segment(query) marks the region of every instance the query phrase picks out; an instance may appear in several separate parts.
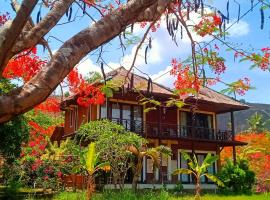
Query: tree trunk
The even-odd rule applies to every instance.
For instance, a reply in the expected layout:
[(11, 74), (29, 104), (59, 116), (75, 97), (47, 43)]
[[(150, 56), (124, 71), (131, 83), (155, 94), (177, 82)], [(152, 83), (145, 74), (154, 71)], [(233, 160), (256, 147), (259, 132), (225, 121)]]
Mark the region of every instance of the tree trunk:
[(89, 53), (120, 34), (130, 24), (140, 21), (150, 21), (159, 17), (165, 10), (170, 1), (164, 0), (132, 0), (119, 9), (113, 11), (109, 14), (105, 16), (92, 26), (81, 31), (63, 44), (46, 66), (35, 75), (32, 79), (19, 89), (13, 91), (8, 95), (0, 96), (0, 123), (5, 122), (18, 115), (28, 111), (45, 100), (55, 89), (74, 67), (79, 61)]
[(200, 181), (200, 177), (199, 177), (197, 178), (196, 178), (195, 193), (195, 198), (196, 200), (200, 200), (201, 199), (200, 196), (201, 190)]
[(138, 160), (135, 171), (132, 182), (132, 188), (135, 192), (137, 189), (137, 187), (139, 179), (142, 169), (143, 165), (142, 164), (143, 159), (141, 158), (142, 157), (138, 158)]
[(94, 177), (91, 175), (90, 174), (88, 178), (87, 189), (87, 199), (90, 200), (91, 200), (93, 192), (95, 191), (95, 184)]

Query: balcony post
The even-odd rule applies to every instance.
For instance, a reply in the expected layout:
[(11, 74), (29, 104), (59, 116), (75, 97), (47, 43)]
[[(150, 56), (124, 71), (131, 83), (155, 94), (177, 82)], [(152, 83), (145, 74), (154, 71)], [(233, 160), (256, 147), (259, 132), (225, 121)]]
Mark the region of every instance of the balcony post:
[[(229, 112), (231, 113), (231, 127), (232, 137), (232, 141), (236, 140), (235, 139), (235, 131), (234, 116), (234, 112), (233, 111)], [(236, 148), (234, 144), (233, 149), (233, 160), (235, 166), (236, 164)]]

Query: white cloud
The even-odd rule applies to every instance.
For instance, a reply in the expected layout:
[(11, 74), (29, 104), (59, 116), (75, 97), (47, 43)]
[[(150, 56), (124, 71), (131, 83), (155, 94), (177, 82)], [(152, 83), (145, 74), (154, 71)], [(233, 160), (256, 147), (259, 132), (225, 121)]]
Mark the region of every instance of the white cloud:
[[(230, 36), (233, 37), (240, 37), (246, 35), (250, 32), (249, 24), (247, 22), (243, 21), (240, 21), (236, 24), (232, 25), (232, 26), (228, 31)], [(231, 24), (226, 24), (227, 27), (231, 26)]]
[[(98, 63), (94, 63), (92, 59), (88, 57), (87, 57), (83, 59), (77, 66), (79, 73), (80, 73), (84, 76), (89, 74), (89, 72), (93, 72), (95, 71), (101, 73), (101, 68), (99, 64)], [(120, 67), (120, 64), (118, 63), (109, 62), (108, 65), (105, 65), (104, 63), (104, 69), (105, 73), (106, 73)]]
[(151, 75), (152, 80), (155, 82), (171, 88), (173, 87), (174, 78), (171, 74), (170, 76), (170, 72), (172, 68), (171, 66), (167, 66), (164, 70), (162, 70), (155, 74)]

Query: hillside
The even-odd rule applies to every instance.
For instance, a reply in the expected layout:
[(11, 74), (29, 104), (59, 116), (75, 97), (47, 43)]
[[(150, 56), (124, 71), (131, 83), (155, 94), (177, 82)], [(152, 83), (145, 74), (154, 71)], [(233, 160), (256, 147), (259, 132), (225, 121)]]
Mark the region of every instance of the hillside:
[[(249, 103), (248, 103), (245, 103), (250, 106), (250, 109), (242, 111), (239, 111), (235, 112), (235, 121), (236, 133), (246, 130), (248, 128), (247, 119), (249, 119), (251, 115), (252, 115), (256, 112), (257, 112), (263, 115), (264, 119), (270, 119), (270, 104)], [(224, 114), (218, 115), (218, 129), (228, 129), (228, 127), (230, 120), (230, 114), (228, 113), (226, 114)]]

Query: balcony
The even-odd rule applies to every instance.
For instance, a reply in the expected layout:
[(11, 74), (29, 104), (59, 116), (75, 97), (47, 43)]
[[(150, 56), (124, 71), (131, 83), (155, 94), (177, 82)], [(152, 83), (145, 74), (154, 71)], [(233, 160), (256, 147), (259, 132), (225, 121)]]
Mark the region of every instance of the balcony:
[(200, 127), (184, 126), (180, 126), (176, 124), (170, 124), (150, 122), (144, 122), (136, 120), (130, 120), (124, 119), (112, 118), (111, 121), (115, 122), (124, 126), (127, 131), (131, 131), (136, 133), (142, 136), (147, 138), (170, 139), (188, 139), (195, 140), (218, 141), (227, 141), (225, 142), (233, 141), (232, 131), (228, 130), (219, 130)]

